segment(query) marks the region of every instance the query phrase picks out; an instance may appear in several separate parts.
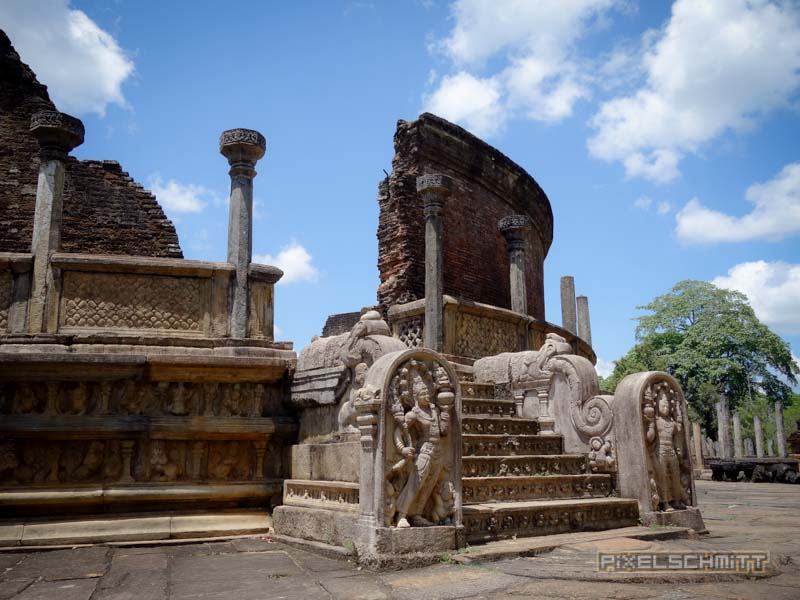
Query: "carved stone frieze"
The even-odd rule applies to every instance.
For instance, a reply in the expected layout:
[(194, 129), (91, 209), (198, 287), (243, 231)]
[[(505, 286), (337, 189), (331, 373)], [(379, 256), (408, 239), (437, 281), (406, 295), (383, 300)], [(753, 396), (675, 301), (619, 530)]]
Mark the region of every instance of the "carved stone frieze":
[(562, 455), (556, 456), (540, 455), (536, 456), (467, 456), (463, 457), (463, 476), (468, 477), (535, 476), (533, 475), (578, 475), (587, 473), (586, 457), (579, 455)]
[(561, 438), (553, 436), (531, 436), (501, 435), (491, 436), (487, 435), (475, 436), (464, 435), (462, 440), (463, 456), (503, 456), (557, 454), (561, 453)]
[(510, 479), (506, 477), (482, 478), (466, 478), (463, 483), (463, 500), (465, 504), (506, 501), (552, 500), (557, 499), (603, 497), (609, 496), (612, 491), (610, 476), (580, 475), (578, 476), (535, 476)]
[(636, 523), (639, 516), (637, 504), (630, 502), (626, 503), (598, 501), (591, 505), (560, 505), (538, 508), (521, 507), (502, 512), (480, 511), (464, 507), (464, 523), (468, 532), (468, 540), (481, 540), (506, 538), (514, 536), (532, 536), (592, 529), (602, 529), (625, 526)]
[(178, 383), (121, 380), (106, 382), (13, 382), (0, 384), (0, 414), (53, 416), (62, 415), (83, 415), (98, 416), (111, 415), (245, 417), (252, 418), (283, 413), (281, 389), (267, 384), (245, 383)]
[(204, 316), (207, 311), (206, 305), (210, 297), (210, 280), (198, 278), (143, 275), (123, 273), (94, 273), (69, 271), (64, 274), (59, 327), (64, 330), (75, 329), (120, 329), (153, 330), (202, 334), (205, 329)]
[(491, 317), (459, 312), (456, 316), (456, 341), (454, 353), (458, 355), (477, 358), (494, 355), (504, 352), (512, 352), (518, 349), (518, 331), (515, 323), (502, 321)]
[(294, 506), (303, 506), (313, 508), (322, 508), (342, 511), (357, 512), (359, 507), (359, 487), (357, 483), (330, 481), (286, 480), (284, 490), (284, 504)]

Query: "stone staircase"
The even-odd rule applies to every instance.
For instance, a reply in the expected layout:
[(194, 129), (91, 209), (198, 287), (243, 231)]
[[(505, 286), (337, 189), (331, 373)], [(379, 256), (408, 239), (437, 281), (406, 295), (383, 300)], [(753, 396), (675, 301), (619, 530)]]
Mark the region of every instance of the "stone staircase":
[(514, 400), (496, 398), (494, 384), (463, 381), (462, 386), (462, 441), (463, 447), (462, 480), (463, 519), (468, 543), (476, 543), (514, 537), (538, 536), (583, 531), (596, 531), (637, 525), (639, 517), (637, 500), (613, 497), (611, 476), (606, 474), (591, 474), (586, 454), (564, 454), (561, 435), (540, 435), (537, 420), (515, 417)]

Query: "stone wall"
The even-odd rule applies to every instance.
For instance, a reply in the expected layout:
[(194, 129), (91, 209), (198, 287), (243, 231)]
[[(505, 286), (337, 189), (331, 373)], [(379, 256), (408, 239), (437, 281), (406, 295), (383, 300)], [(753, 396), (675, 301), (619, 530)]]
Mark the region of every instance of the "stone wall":
[[(174, 226), (166, 216), (153, 195), (136, 182), (114, 161), (80, 160), (69, 158), (66, 168), (62, 246), (64, 251), (100, 254), (122, 254), (146, 256), (180, 258), (182, 254)], [(30, 252), (39, 162), (37, 141), (29, 133), (31, 115), (39, 110), (55, 110), (45, 87), (38, 82), (32, 70), (22, 62), (4, 32), (0, 31), (0, 252)]]
[(511, 214), (529, 215), (533, 224), (527, 240), (527, 265), (526, 280), (528, 313), (535, 318), (544, 319), (543, 262), (552, 241), (553, 217), (548, 199), (534, 179), (506, 156), (458, 126), (426, 112), (415, 122), (399, 121), (394, 139), (395, 151), (392, 174), (380, 184), (378, 198), (380, 212), (378, 229), (380, 285), (377, 299), (383, 308), (424, 298), (424, 223), (422, 201), (416, 191), (416, 176), (426, 173), (440, 173), (451, 177), (456, 185), (444, 209), (444, 293), (456, 297), (510, 309), (509, 259), (506, 242), (498, 229), (498, 220)]
[(325, 337), (334, 336), (349, 332), (358, 321), (361, 315), (361, 310), (355, 312), (341, 313), (328, 316), (324, 325), (321, 336)]

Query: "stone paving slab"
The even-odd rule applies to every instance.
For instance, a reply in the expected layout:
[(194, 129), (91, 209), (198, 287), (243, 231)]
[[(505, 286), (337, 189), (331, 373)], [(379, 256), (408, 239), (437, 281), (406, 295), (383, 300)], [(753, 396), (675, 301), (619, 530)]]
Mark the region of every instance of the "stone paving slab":
[[(240, 600), (285, 599), (289, 600), (330, 599), (356, 600), (472, 598), (492, 600), (530, 598), (599, 598), (679, 600), (699, 598), (723, 599), (744, 598), (793, 599), (800, 597), (800, 542), (797, 535), (797, 520), (800, 513), (800, 486), (768, 486), (773, 493), (748, 483), (699, 482), (697, 490), (711, 535), (678, 539), (663, 530), (637, 527), (617, 531), (553, 536), (560, 540), (553, 550), (528, 556), (502, 556), (493, 561), (476, 560), (463, 564), (454, 563), (455, 557), (442, 556), (444, 563), (421, 568), (379, 573), (359, 569), (355, 562), (322, 556), (278, 542), (267, 536), (143, 546), (95, 546), (53, 551), (25, 551), (0, 554), (0, 600), (62, 599), (67, 600)], [(596, 574), (597, 551), (686, 550), (769, 550), (780, 573), (770, 578), (704, 582), (673, 576), (607, 578)], [(554, 546), (554, 540), (529, 538), (521, 541)]]

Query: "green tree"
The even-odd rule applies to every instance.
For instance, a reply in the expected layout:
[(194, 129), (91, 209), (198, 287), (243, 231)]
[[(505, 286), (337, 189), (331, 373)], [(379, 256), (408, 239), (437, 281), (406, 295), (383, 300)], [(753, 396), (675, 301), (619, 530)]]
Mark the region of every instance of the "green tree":
[(721, 289), (705, 281), (686, 280), (680, 282), (669, 292), (638, 308), (650, 313), (637, 318), (636, 345), (616, 363), (613, 373), (604, 381), (606, 389), (613, 389), (625, 375), (644, 370), (662, 370), (670, 373), (680, 382), (689, 403), (691, 416), (705, 424), (708, 431), (714, 421), (714, 405), (720, 394), (725, 394), (731, 407), (752, 404), (759, 395), (774, 401), (780, 399), (786, 407), (792, 407), (794, 396), (790, 386), (797, 383), (798, 366), (793, 361), (789, 345), (758, 320), (744, 295), (736, 291)]

